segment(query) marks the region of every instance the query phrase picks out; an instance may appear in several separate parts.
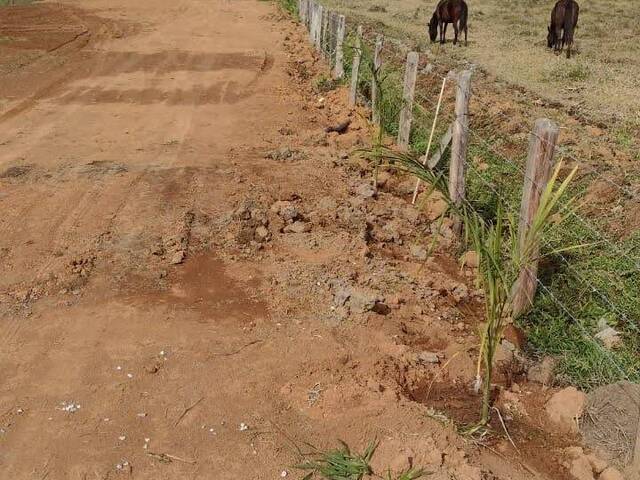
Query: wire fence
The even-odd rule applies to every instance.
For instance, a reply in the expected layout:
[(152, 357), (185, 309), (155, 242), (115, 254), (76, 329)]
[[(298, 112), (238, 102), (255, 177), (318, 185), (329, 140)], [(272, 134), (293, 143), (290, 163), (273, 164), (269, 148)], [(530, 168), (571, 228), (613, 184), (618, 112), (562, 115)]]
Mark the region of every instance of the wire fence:
[[(402, 74), (409, 49), (387, 37), (377, 59), (375, 44), (378, 33), (349, 22), (344, 17), (312, 0), (298, 0), (299, 18), (310, 30), (312, 39), (338, 78), (350, 77), (354, 55), (360, 60), (359, 78), (353, 79), (351, 96), (378, 113), (381, 129), (392, 138), (401, 130), (401, 111), (410, 101), (410, 149), (428, 160), (441, 148), (441, 139), (446, 131), (458, 124), (458, 135), (465, 135), (464, 169), (472, 174), (467, 179), (467, 195), (463, 200), (470, 208), (485, 211), (486, 221), (491, 221), (491, 207), (496, 201), (505, 206), (516, 219), (520, 216), (521, 184), (528, 182), (541, 191), (547, 184), (527, 175), (525, 157), (517, 158), (499, 150), (501, 139), (494, 125), (514, 120), (476, 95), (473, 100), (478, 109), (461, 118), (453, 104), (453, 96), (460, 95), (455, 76), (422, 57), (418, 65), (417, 85), (411, 85), (409, 98)], [(538, 349), (563, 356), (565, 360), (565, 373), (575, 382), (586, 388), (621, 379), (640, 381), (640, 238), (636, 231), (624, 239), (611, 237), (606, 224), (596, 218), (588, 218), (580, 208), (560, 208), (561, 213), (571, 219), (569, 225), (557, 227), (542, 243), (542, 251), (552, 252), (552, 266), (535, 279), (538, 295), (534, 308), (523, 320), (532, 326)], [(618, 183), (611, 174), (578, 158), (567, 149), (532, 131), (527, 134), (530, 143), (536, 141), (562, 159), (580, 166), (582, 180), (574, 190), (587, 190), (589, 181), (597, 179), (612, 187), (627, 201), (640, 201), (640, 188)], [(608, 348), (597, 336), (602, 329), (603, 321), (619, 330), (625, 341), (623, 346)], [(448, 83), (430, 151), (426, 151), (442, 82)], [(588, 352), (577, 352), (571, 349), (584, 347), (559, 340), (574, 330), (585, 340)], [(584, 247), (573, 253), (558, 253), (558, 245), (569, 240)], [(446, 172), (447, 162), (453, 163), (451, 153), (443, 155), (436, 168)], [(374, 87), (384, 90), (384, 95), (376, 100), (371, 98)], [(542, 338), (545, 331), (547, 336), (555, 330), (558, 338)], [(380, 71), (376, 71), (375, 61), (383, 63)], [(475, 126), (480, 119), (486, 128)], [(485, 128), (492, 131), (489, 139), (486, 134)]]

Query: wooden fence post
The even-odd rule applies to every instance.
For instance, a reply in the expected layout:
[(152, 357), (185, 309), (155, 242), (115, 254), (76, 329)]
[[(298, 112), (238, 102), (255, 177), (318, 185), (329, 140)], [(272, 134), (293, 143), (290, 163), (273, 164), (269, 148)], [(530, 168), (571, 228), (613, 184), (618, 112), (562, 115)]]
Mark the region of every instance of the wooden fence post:
[(329, 22), (330, 12), (328, 9), (324, 9), (323, 13), (322, 22), (322, 28), (321, 49), (325, 58), (330, 57), (330, 45), (329, 47), (330, 31)]
[(306, 20), (306, 11), (305, 13), (306, 0), (299, 0), (298, 4), (299, 6), (299, 11), (298, 9), (299, 14), (299, 18), (301, 23), (305, 24)]
[(330, 33), (328, 41), (328, 46), (330, 62), (330, 65), (332, 69), (335, 64), (336, 40), (337, 38), (338, 22), (338, 13), (334, 11), (331, 11), (329, 17), (329, 31)]
[(317, 5), (314, 0), (309, 0), (309, 5), (308, 26), (310, 42), (313, 44), (314, 40), (315, 18), (317, 9)]
[(419, 54), (416, 52), (408, 52), (405, 70), (403, 93), (403, 106), (400, 114), (399, 127), (397, 142), (401, 149), (408, 149), (409, 145), (414, 103), (415, 85), (417, 77), (417, 71), (419, 59)]
[(337, 80), (343, 78), (344, 74), (344, 64), (343, 66), (344, 57), (343, 46), (345, 33), (346, 23), (346, 19), (344, 15), (338, 15), (338, 21), (336, 37), (335, 65), (334, 68), (334, 76)]
[[(524, 182), (519, 224), (519, 240), (521, 249), (524, 243), (532, 221), (536, 214), (539, 207), (541, 197), (551, 176), (554, 166), (554, 158), (555, 148), (559, 133), (559, 128), (557, 124), (548, 119), (538, 119), (535, 123), (534, 130), (530, 136), (529, 148)], [(537, 259), (522, 268), (519, 277), (514, 286), (512, 309), (512, 318), (516, 318), (523, 313), (532, 305), (537, 286), (537, 277), (538, 263)], [(537, 258), (539, 246), (536, 245), (532, 254), (532, 258)]]
[(375, 47), (373, 61), (373, 67), (374, 73), (372, 81), (371, 90), (372, 114), (372, 120), (375, 125), (379, 126), (380, 122), (378, 99), (379, 96), (378, 91), (379, 87), (378, 83), (378, 76), (381, 70), (382, 64), (382, 57), (381, 55), (384, 43), (384, 36), (379, 33), (376, 37)]
[(314, 41), (317, 52), (322, 52), (322, 43), (321, 45), (322, 37), (322, 24), (324, 12), (324, 7), (318, 3), (315, 19)]
[(351, 79), (351, 85), (349, 97), (349, 105), (352, 107), (356, 106), (360, 64), (361, 62), (362, 47), (361, 40), (362, 42), (363, 27), (360, 25), (357, 30), (354, 48), (354, 54), (352, 66)]
[[(455, 111), (455, 117), (452, 134), (452, 144), (449, 177), (449, 191), (450, 199), (454, 205), (460, 206), (463, 202), (465, 198), (465, 186), (466, 158), (468, 143), (469, 120), (468, 116), (470, 93), (470, 87), (471, 71), (466, 70), (460, 73), (457, 79)], [(462, 225), (460, 218), (455, 218), (453, 228), (456, 233), (461, 233)]]

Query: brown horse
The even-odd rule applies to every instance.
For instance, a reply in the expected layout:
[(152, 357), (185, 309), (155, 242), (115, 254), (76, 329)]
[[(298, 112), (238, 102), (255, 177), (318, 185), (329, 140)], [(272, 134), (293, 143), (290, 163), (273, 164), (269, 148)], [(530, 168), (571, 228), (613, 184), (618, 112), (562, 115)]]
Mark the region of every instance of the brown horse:
[(464, 0), (440, 0), (430, 21), (428, 28), (431, 41), (435, 43), (439, 27), (440, 33), (440, 43), (445, 44), (446, 31), (448, 24), (452, 22), (455, 34), (454, 44), (457, 44), (459, 32), (463, 30), (465, 37), (465, 45), (467, 45), (467, 38), (468, 28), (467, 24), (468, 14), (468, 7)]
[(573, 43), (573, 39), (574, 31), (577, 25), (579, 13), (579, 6), (575, 0), (558, 0), (553, 9), (551, 15), (551, 21), (548, 30), (547, 42), (549, 48), (553, 48), (557, 52), (561, 52), (565, 45), (567, 45), (567, 58), (571, 57), (571, 47)]

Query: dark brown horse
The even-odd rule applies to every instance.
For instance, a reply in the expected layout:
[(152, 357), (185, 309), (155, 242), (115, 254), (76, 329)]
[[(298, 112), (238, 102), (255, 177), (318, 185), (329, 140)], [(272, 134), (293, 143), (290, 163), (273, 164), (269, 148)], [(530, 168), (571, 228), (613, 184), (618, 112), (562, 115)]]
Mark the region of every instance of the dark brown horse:
[(579, 10), (579, 6), (575, 0), (558, 0), (551, 13), (551, 21), (548, 30), (547, 42), (549, 48), (553, 48), (557, 52), (561, 52), (565, 45), (567, 46), (567, 58), (571, 57), (571, 48), (573, 41), (574, 31), (578, 22)]
[(432, 17), (429, 23), (429, 35), (432, 42), (435, 42), (439, 27), (440, 33), (440, 43), (445, 44), (446, 30), (449, 23), (453, 24), (455, 35), (453, 44), (457, 44), (459, 32), (463, 30), (465, 37), (465, 45), (467, 45), (467, 38), (468, 28), (467, 24), (468, 16), (468, 7), (464, 0), (440, 0)]

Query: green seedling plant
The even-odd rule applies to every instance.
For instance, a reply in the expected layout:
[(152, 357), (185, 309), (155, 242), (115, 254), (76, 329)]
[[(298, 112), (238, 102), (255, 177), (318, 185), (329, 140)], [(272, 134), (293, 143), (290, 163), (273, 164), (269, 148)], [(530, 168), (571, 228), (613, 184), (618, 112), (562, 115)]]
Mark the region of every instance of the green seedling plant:
[[(467, 202), (459, 205), (450, 202), (444, 174), (431, 171), (428, 167), (423, 166), (413, 153), (401, 152), (379, 145), (360, 151), (378, 166), (397, 170), (411, 174), (429, 186), (428, 196), (435, 190), (440, 191), (441, 197), (448, 200), (448, 210), (441, 215), (452, 213), (460, 218), (464, 226), (464, 242), (477, 252), (479, 260), (479, 279), (485, 295), (485, 321), (481, 328), (480, 348), (476, 381), (476, 391), (482, 390), (482, 406), (478, 423), (466, 431), (472, 434), (482, 431), (489, 425), (491, 404), (491, 386), (495, 356), (502, 338), (505, 326), (512, 321), (511, 306), (516, 282), (521, 272), (540, 258), (539, 249), (544, 236), (552, 228), (557, 228), (571, 211), (575, 199), (565, 200), (567, 189), (578, 169), (573, 169), (561, 182), (558, 177), (563, 163), (558, 164), (540, 199), (539, 207), (524, 236), (520, 238), (514, 215), (507, 212), (499, 202), (495, 218), (489, 222)], [(572, 249), (584, 247), (580, 245), (556, 250), (546, 255), (552, 255)], [(557, 208), (562, 200), (563, 209)]]
[(306, 461), (298, 465), (297, 468), (308, 472), (302, 480), (309, 480), (317, 476), (329, 480), (360, 480), (366, 475), (370, 475), (373, 473), (370, 465), (370, 461), (378, 445), (375, 441), (370, 443), (362, 454), (353, 453), (345, 442), (340, 441), (342, 447), (324, 452), (319, 451), (313, 447), (314, 451)]
[(340, 441), (341, 446), (335, 450), (321, 451), (312, 446), (313, 453), (305, 455), (308, 459), (295, 467), (308, 472), (302, 480), (310, 480), (314, 478), (322, 478), (326, 480), (361, 480), (365, 478), (377, 478), (381, 480), (416, 480), (426, 475), (425, 470), (418, 468), (411, 468), (395, 475), (388, 469), (384, 477), (374, 472), (370, 464), (378, 445), (377, 441), (370, 442), (362, 454), (353, 453), (345, 442)]

